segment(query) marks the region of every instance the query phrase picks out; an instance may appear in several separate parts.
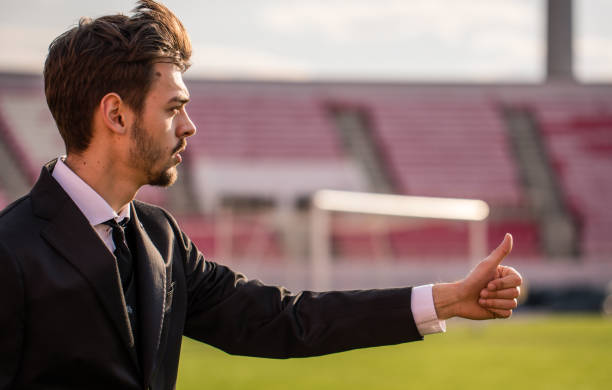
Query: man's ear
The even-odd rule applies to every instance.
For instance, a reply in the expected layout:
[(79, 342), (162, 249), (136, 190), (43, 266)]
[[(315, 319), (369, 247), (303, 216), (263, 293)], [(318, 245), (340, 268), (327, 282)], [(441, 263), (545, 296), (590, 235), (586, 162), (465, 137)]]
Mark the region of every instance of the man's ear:
[(105, 95), (100, 102), (100, 111), (103, 122), (108, 129), (117, 134), (126, 134), (128, 129), (127, 124), (128, 123), (127, 118), (129, 109), (125, 103), (117, 93), (112, 92)]

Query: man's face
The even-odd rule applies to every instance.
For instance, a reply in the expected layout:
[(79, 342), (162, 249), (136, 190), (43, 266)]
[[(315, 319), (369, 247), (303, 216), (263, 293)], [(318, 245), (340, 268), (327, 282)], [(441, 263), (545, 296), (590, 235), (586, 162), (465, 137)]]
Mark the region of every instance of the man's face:
[(183, 80), (179, 68), (172, 64), (164, 63), (159, 63), (154, 66), (154, 78), (142, 111), (131, 127), (131, 140), (129, 160), (131, 166), (137, 170), (142, 175), (141, 180), (146, 184), (161, 186), (170, 186), (176, 181), (177, 175), (176, 167), (182, 160), (180, 153), (185, 149), (186, 145), (185, 139), (195, 133), (195, 127), (189, 118), (185, 109), (185, 105), (189, 100), (189, 94)]

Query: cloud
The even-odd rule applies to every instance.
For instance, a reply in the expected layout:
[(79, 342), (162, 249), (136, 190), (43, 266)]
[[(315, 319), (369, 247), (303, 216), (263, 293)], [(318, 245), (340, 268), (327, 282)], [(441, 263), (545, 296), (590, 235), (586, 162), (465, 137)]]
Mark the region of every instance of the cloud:
[(612, 80), (612, 37), (597, 36), (589, 35), (579, 36), (576, 42), (575, 52), (576, 56), (575, 66), (577, 77), (584, 81), (607, 80)]
[(29, 26), (25, 25), (0, 25), (0, 36), (3, 37), (0, 41), (0, 50), (3, 54), (0, 63), (0, 67), (4, 70), (36, 72), (41, 74), (48, 49), (48, 46), (53, 38), (59, 34), (53, 29)]
[(536, 81), (540, 79), (542, 71), (541, 51), (542, 33), (540, 28), (542, 17), (538, 2), (531, 0), (445, 0), (421, 0), (409, 1), (387, 0), (374, 1), (354, 0), (313, 0), (306, 2), (287, 1), (271, 4), (261, 9), (259, 17), (262, 24), (275, 33), (283, 35), (290, 39), (309, 37), (320, 42), (320, 51), (362, 62), (351, 66), (372, 75), (384, 73), (400, 74), (405, 77), (450, 78), (454, 79), (464, 77), (476, 80), (487, 80), (506, 77), (516, 79)]
[(307, 2), (290, 1), (268, 5), (260, 11), (261, 22), (278, 33), (290, 34), (319, 33), (328, 37), (338, 43), (376, 39), (382, 35), (401, 37), (408, 37), (436, 35), (446, 41), (453, 42), (466, 31), (492, 26), (500, 28), (507, 26), (515, 26), (515, 31), (529, 26), (533, 19), (530, 15), (533, 11), (535, 2), (531, 0), (512, 1), (496, 0), (458, 0), (454, 1), (436, 0), (417, 0), (413, 1), (389, 0), (372, 1), (326, 0), (312, 0)]
[(189, 71), (190, 75), (197, 75), (213, 77), (246, 77), (263, 78), (304, 79), (310, 76), (310, 65), (275, 53), (243, 47), (222, 46), (209, 44), (195, 46), (192, 60), (193, 66)]

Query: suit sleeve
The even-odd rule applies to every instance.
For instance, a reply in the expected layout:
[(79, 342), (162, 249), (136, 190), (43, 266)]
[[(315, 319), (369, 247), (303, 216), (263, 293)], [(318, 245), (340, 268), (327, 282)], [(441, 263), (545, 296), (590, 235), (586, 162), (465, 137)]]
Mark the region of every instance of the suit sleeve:
[(422, 339), (415, 324), (411, 310), (411, 288), (372, 290), (316, 292), (306, 291), (294, 295), (283, 287), (267, 286), (256, 280), (248, 280), (245, 276), (226, 267), (206, 260), (185, 235), (181, 232), (186, 252), (185, 272), (188, 292), (188, 305), (185, 329), (185, 335), (217, 347), (231, 354), (276, 358), (315, 356), (358, 348), (394, 344)]
[(23, 339), (24, 315), (24, 296), (23, 279), (22, 274), (14, 258), (13, 259), (0, 241), (0, 389), (8, 389), (12, 387), (21, 359), (21, 351)]

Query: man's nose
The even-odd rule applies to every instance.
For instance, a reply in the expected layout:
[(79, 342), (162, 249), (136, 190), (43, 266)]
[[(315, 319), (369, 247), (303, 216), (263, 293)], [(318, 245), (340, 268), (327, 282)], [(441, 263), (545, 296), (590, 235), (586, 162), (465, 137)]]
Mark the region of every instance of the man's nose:
[(186, 138), (191, 136), (195, 134), (197, 130), (195, 125), (191, 120), (185, 109), (182, 116), (183, 117), (181, 122), (177, 129), (177, 134), (176, 134), (178, 138)]

